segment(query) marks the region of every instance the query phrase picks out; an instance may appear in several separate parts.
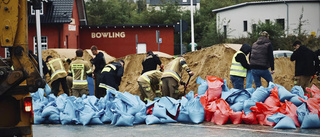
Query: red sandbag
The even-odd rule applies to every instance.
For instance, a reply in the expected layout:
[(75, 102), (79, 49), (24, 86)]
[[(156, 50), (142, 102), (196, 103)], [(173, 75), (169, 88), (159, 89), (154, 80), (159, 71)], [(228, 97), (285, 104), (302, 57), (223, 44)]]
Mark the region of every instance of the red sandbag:
[(242, 118), (241, 120), (242, 114), (242, 112), (238, 112), (230, 111), (229, 113), (231, 122), (234, 124), (241, 124), (242, 122)]
[(310, 98), (307, 100), (305, 100), (301, 98), (299, 98), (302, 102), (306, 102), (307, 104), (308, 110), (309, 108), (310, 113), (319, 114), (320, 116), (320, 98)]
[(223, 84), (223, 80), (217, 77), (213, 76), (207, 76), (208, 89), (207, 90), (205, 94), (208, 98), (208, 102), (211, 102), (221, 97), (222, 87), (221, 87)]
[(216, 110), (214, 113), (212, 122), (213, 122), (218, 125), (222, 125), (226, 123), (228, 121), (229, 117), (229, 113), (224, 113), (220, 110)]
[(201, 96), (200, 98), (200, 102), (204, 108), (205, 112), (205, 120), (207, 121), (211, 121), (213, 114), (213, 112), (210, 112), (208, 108), (208, 104), (209, 105), (207, 100), (207, 96)]
[(274, 106), (278, 107), (280, 106), (280, 102), (278, 94), (278, 89), (276, 85), (271, 91), (271, 95), (266, 99), (264, 103), (270, 106)]
[(267, 116), (273, 115), (275, 113), (279, 112), (279, 107), (274, 106), (270, 106), (264, 103), (258, 102), (257, 101), (256, 106), (251, 107), (250, 110), (252, 110), (254, 114), (255, 114), (259, 124), (262, 125), (268, 125), (272, 126), (276, 124), (267, 120)]
[(285, 103), (279, 108), (279, 112), (288, 116), (293, 120), (296, 126), (296, 127), (300, 127), (300, 124), (298, 120), (298, 116), (296, 110), (297, 112), (297, 106), (295, 106), (292, 102), (285, 100)]
[(252, 112), (248, 113), (248, 115), (244, 115), (246, 114), (242, 111), (242, 121), (246, 124), (258, 124), (258, 122), (254, 113)]
[[(319, 88), (318, 88), (313, 84), (311, 88), (308, 88), (307, 86), (306, 91), (307, 91), (311, 93), (313, 98), (320, 98), (320, 92)], [(308, 96), (309, 98), (311, 97), (309, 96)]]

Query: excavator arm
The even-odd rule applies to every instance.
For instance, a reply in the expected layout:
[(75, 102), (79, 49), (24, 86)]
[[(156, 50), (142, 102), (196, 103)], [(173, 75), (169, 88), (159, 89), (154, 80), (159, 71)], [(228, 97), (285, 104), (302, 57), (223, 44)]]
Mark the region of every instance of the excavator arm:
[(39, 88), (45, 86), (45, 82), (40, 75), (37, 64), (33, 58), (29, 56), (28, 42), (28, 38), (27, 7), (27, 0), (0, 0), (0, 19), (3, 19), (0, 23), (0, 44), (2, 48), (9, 48), (11, 58), (7, 60), (1, 59), (0, 64), (0, 96), (3, 94), (16, 87), (22, 82), (26, 80), (27, 85), (26, 88), (26, 92), (35, 92)]

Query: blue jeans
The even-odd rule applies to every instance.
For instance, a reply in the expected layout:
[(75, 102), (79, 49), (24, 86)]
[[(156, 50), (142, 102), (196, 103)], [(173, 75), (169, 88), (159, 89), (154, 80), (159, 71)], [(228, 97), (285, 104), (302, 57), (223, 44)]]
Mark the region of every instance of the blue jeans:
[(250, 70), (247, 71), (246, 84), (245, 89), (251, 88), (253, 83), (254, 78), (253, 80), (253, 78), (252, 71)]
[(255, 81), (256, 88), (260, 87), (262, 85), (261, 82), (261, 77), (265, 79), (268, 83), (268, 85), (270, 81), (273, 82), (273, 79), (269, 70), (267, 69), (263, 70), (259, 69), (251, 69), (254, 81)]
[(230, 78), (233, 85), (233, 88), (238, 89), (243, 89), (244, 83), (244, 77), (232, 76), (231, 74)]

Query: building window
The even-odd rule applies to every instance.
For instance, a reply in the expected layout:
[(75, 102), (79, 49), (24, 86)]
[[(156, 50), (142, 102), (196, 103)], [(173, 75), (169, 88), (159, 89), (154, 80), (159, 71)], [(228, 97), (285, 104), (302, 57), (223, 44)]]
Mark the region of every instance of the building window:
[(244, 32), (248, 31), (247, 30), (247, 21), (243, 21)]
[(270, 24), (270, 19), (266, 19), (265, 22), (266, 24)]
[[(41, 40), (42, 50), (44, 50), (48, 49), (48, 45), (47, 42), (48, 44), (47, 36), (41, 36)], [(37, 54), (38, 50), (37, 41), (37, 37), (34, 36), (33, 39), (34, 43), (33, 41), (34, 45), (33, 43), (34, 47), (34, 54)]]
[(5, 58), (10, 58), (11, 57), (10, 54), (9, 48), (5, 48)]
[[(33, 9), (33, 5), (31, 5), (31, 15), (35, 15), (36, 11)], [(43, 15), (43, 2), (41, 2), (41, 6), (40, 15)]]
[(225, 24), (223, 27), (224, 33), (224, 37), (227, 38), (227, 26)]
[(276, 19), (276, 23), (280, 25), (283, 30), (285, 29), (285, 20), (283, 19)]
[(256, 24), (252, 24), (252, 32), (256, 32), (257, 28), (257, 25)]
[(184, 3), (188, 2), (186, 1), (188, 0), (183, 0)]

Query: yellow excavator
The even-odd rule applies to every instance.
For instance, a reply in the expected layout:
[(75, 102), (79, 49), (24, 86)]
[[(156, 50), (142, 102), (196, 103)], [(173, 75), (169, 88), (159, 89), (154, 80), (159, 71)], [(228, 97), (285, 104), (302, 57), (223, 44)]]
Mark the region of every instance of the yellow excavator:
[[(33, 111), (32, 110), (32, 99), (29, 93), (36, 92), (39, 88), (43, 88), (46, 84), (39, 72), (39, 68), (36, 60), (31, 56), (29, 56), (28, 41), (28, 29), (27, 0), (0, 0), (0, 44), (1, 48), (9, 48), (11, 58), (0, 58), (0, 136), (32, 136)], [(32, 2), (34, 4), (40, 1)]]

